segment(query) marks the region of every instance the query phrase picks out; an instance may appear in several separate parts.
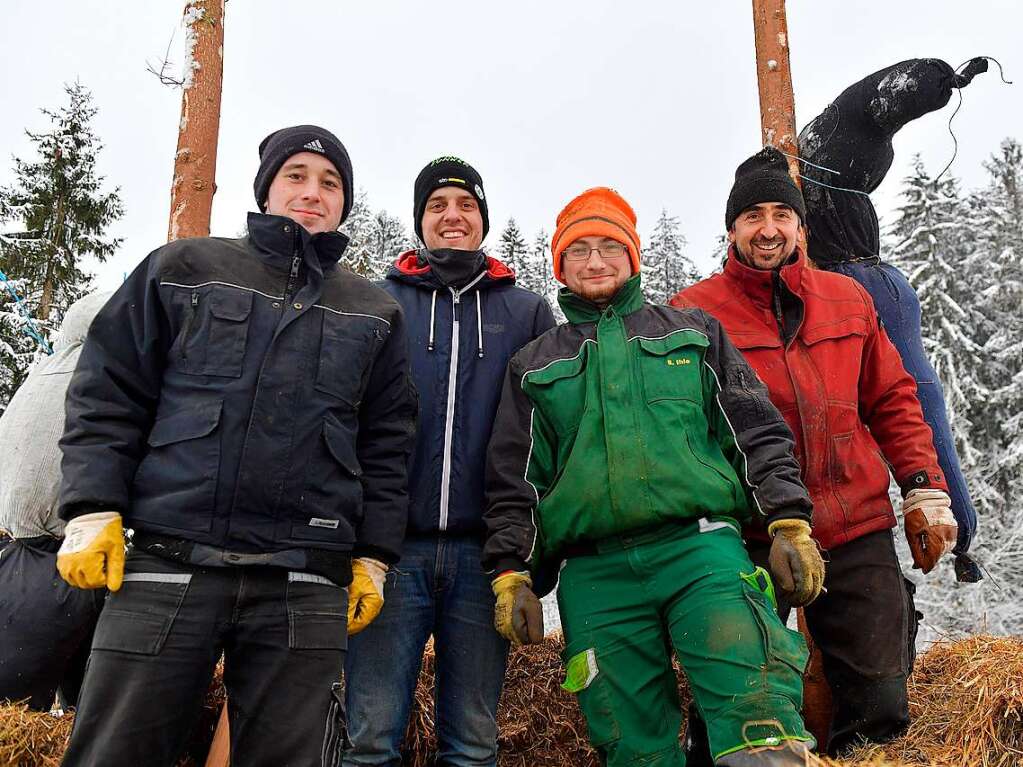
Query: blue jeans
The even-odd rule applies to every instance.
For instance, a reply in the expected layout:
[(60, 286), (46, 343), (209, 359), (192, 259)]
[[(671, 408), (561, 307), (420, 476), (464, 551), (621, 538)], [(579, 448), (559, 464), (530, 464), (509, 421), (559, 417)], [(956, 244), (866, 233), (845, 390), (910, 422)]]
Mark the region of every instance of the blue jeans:
[(385, 603), (380, 615), (362, 633), (350, 638), (346, 664), (348, 721), (354, 748), (344, 755), (343, 765), (401, 765), (400, 750), (427, 640), (433, 634), (436, 664), (435, 716), (438, 744), (437, 765), (456, 767), (492, 767), (496, 764), (497, 746), (496, 712), (505, 673), (508, 644), (492, 627), (495, 601), (489, 581), (480, 564), (481, 546), (476, 540), (441, 537), (405, 540), (401, 562), (388, 573), (384, 591)]
[(826, 268), (853, 278), (863, 286), (871, 296), (885, 329), (900, 355), (907, 371), (917, 381), (918, 395), (925, 420), (931, 428), (937, 457), (949, 488), (953, 513), (959, 526), (956, 553), (967, 552), (976, 530), (977, 517), (957, 455), (954, 440), (948, 420), (942, 387), (933, 367), (927, 358), (921, 340), (921, 307), (916, 293), (902, 272), (890, 264), (867, 262), (828, 264)]

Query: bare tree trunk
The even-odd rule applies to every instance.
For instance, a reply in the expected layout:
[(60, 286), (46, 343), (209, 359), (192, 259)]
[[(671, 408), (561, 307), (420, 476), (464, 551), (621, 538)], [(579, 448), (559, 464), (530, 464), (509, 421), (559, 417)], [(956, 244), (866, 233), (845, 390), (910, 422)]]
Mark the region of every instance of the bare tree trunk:
[(800, 183), (798, 162), (794, 158), (798, 153), (793, 87), (791, 77), (785, 0), (753, 0), (754, 28), (763, 144), (773, 146), (789, 155), (790, 171), (798, 186)]
[(208, 236), (213, 196), (216, 190), (215, 173), (220, 115), (223, 66), (224, 18), (225, 0), (188, 0), (184, 14), (187, 31), (185, 77), (177, 149), (175, 160), (168, 237), (169, 241), (185, 237)]

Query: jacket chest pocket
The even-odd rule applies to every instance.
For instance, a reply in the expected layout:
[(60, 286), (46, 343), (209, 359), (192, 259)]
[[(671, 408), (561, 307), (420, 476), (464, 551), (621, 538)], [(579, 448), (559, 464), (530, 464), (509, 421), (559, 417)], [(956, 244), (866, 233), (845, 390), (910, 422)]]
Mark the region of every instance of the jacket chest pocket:
[(319, 360), (315, 384), (316, 389), (341, 399), (354, 408), (360, 404), (369, 374), (378, 349), (385, 337), (385, 327), (382, 321), (371, 317), (336, 314), (327, 310), (321, 310), (323, 315)]
[(172, 520), (173, 525), (201, 532), (209, 530), (212, 523), (220, 458), (220, 437), (219, 428), (223, 403), (217, 402), (195, 404), (186, 409), (155, 420), (147, 439), (148, 452), (139, 465), (133, 484), (133, 518), (163, 524)]
[(801, 337), (819, 378), (822, 390), (826, 392), (829, 400), (850, 403), (858, 402), (858, 385), (864, 348), (870, 330), (865, 317), (852, 315), (835, 322), (821, 324), (802, 330)]
[(694, 331), (683, 330), (659, 339), (638, 338), (639, 351), (637, 358), (646, 401), (651, 404), (661, 401), (686, 400), (699, 404), (703, 403), (703, 384), (702, 369), (704, 353), (708, 345), (707, 337)]
[(574, 358), (556, 361), (539, 370), (527, 373), (524, 377), (523, 388), (528, 397), (536, 403), (544, 418), (552, 425), (559, 436), (566, 437), (575, 433), (578, 429), (586, 404), (586, 377), (583, 373), (585, 366), (584, 354), (580, 354)]
[(215, 287), (204, 292), (195, 288), (189, 294), (184, 314), (179, 355), (183, 372), (193, 375), (205, 375), (229, 377), (241, 377), (253, 297), (249, 291), (225, 287)]

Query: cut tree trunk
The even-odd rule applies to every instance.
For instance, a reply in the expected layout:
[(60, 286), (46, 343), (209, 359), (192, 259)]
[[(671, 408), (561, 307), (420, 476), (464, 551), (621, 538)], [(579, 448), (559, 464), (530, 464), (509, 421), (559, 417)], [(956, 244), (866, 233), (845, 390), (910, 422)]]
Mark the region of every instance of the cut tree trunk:
[(172, 187), (168, 240), (209, 235), (212, 200), (216, 189), (215, 174), (220, 115), (223, 68), (224, 20), (224, 0), (189, 0), (185, 7), (184, 18), (187, 29), (186, 54), (181, 113)]
[(758, 82), (761, 112), (762, 142), (775, 147), (788, 155), (790, 171), (797, 184), (800, 184), (798, 163), (795, 158), (798, 152), (793, 90), (790, 67), (787, 22), (784, 0), (753, 0), (754, 25)]

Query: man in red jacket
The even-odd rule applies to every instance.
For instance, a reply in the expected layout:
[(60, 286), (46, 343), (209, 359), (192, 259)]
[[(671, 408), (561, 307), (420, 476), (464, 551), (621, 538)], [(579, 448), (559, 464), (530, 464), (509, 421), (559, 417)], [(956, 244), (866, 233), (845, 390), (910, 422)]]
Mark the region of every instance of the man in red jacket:
[[(828, 554), (824, 593), (804, 610), (808, 627), (823, 656), (825, 674), (833, 691), (834, 709), (827, 751), (833, 755), (861, 739), (881, 742), (896, 736), (909, 723), (906, 683), (912, 662), (916, 624), (910, 584), (902, 575), (891, 532), (897, 521), (888, 494), (890, 468), (903, 492), (902, 512), (915, 566), (927, 574), (956, 541), (956, 528), (945, 483), (916, 394), (916, 388), (879, 321), (868, 293), (846, 276), (811, 269), (803, 252), (805, 205), (782, 154), (770, 146), (739, 165), (726, 208), (726, 224), (731, 245), (723, 272), (689, 287), (671, 300), (674, 306), (698, 306), (716, 317), (762, 380), (796, 437), (796, 454), (814, 505), (814, 537)], [(762, 531), (748, 530), (747, 537), (753, 562), (767, 565), (768, 542)], [(783, 619), (789, 610), (778, 600)]]

